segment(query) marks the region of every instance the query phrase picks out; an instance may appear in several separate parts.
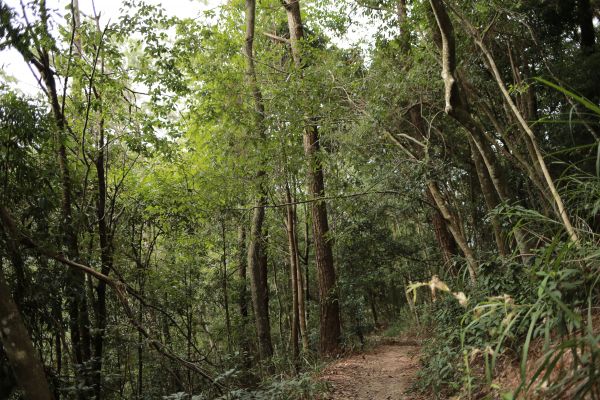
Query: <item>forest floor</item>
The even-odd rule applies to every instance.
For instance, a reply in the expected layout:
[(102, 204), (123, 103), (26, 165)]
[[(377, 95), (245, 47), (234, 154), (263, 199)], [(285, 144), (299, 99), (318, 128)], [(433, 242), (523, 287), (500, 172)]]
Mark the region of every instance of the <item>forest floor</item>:
[(416, 374), (419, 368), (419, 353), (420, 349), (417, 342), (397, 339), (398, 340), (387, 340), (366, 352), (352, 355), (341, 359), (331, 364), (323, 371), (321, 378), (332, 389), (325, 399), (330, 400), (397, 400), (426, 398), (414, 393), (406, 393), (416, 380)]

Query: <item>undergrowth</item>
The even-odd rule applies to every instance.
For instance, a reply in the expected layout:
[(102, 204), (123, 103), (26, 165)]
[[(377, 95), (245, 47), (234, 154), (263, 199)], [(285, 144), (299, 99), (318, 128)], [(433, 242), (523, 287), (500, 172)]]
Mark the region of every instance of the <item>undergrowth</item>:
[[(600, 375), (600, 298), (599, 294), (600, 242), (598, 223), (600, 212), (600, 143), (596, 143), (595, 173), (584, 172), (575, 166), (568, 167), (569, 173), (559, 180), (571, 216), (577, 218), (577, 242), (566, 236), (560, 221), (519, 206), (500, 206), (493, 212), (506, 223), (518, 226), (531, 234), (530, 253), (522, 256), (516, 253), (504, 259), (487, 255), (489, 261), (479, 264), (477, 283), (471, 284), (457, 271), (441, 278), (433, 277), (431, 282), (413, 284), (409, 291), (425, 286), (452, 295), (427, 296), (417, 304), (417, 311), (423, 327), (432, 334), (424, 343), (422, 354), (423, 367), (419, 374), (418, 387), (436, 398), (446, 398), (451, 395), (471, 399), (600, 399), (599, 379)], [(600, 115), (600, 108), (553, 84), (551, 86), (590, 110), (595, 115)], [(457, 291), (464, 291), (469, 301), (459, 304)]]

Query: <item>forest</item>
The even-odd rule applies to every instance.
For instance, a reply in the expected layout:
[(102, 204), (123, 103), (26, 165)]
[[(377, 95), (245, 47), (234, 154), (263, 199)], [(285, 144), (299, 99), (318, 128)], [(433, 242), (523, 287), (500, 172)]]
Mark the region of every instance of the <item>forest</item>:
[[(0, 0), (0, 239), (0, 399), (22, 400), (147, 399), (600, 399), (600, 49), (598, 42), (600, 0), (209, 0), (197, 13), (189, 1), (119, 0), (111, 18), (98, 11), (102, 0)], [(406, 343), (414, 343), (414, 362), (410, 379), (388, 375), (403, 385), (401, 397), (343, 394), (324, 377), (331, 365), (353, 355), (377, 362), (380, 343)], [(8, 53), (18, 56), (22, 72), (35, 80), (37, 88), (26, 87), (3, 63)], [(368, 385), (369, 376), (356, 376), (355, 386)]]

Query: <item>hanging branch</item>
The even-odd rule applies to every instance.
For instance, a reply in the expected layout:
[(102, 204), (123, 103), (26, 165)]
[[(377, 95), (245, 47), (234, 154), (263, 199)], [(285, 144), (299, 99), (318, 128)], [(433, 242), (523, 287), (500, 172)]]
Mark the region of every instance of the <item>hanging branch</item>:
[[(571, 240), (575, 243), (579, 243), (579, 239), (571, 222), (561, 197), (554, 183), (536, 139), (535, 134), (512, 99), (491, 52), (485, 43), (485, 37), (491, 26), (488, 26), (480, 36), (477, 29), (457, 10), (449, 4), (451, 11), (457, 16), (459, 21), (467, 33), (471, 36), (475, 43), (480, 49), (486, 60), (489, 68), (507, 104), (531, 142), (534, 153), (534, 157), (539, 164), (544, 178), (558, 209), (558, 213)], [(432, 5), (437, 4), (443, 8), (444, 0), (431, 0)], [(442, 24), (440, 24), (440, 29), (444, 34)]]

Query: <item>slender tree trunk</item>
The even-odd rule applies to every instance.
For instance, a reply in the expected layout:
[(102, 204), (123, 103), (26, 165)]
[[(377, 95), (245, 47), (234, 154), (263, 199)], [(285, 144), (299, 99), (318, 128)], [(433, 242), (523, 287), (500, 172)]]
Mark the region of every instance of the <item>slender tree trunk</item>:
[[(144, 339), (142, 333), (138, 330), (137, 345), (137, 388), (136, 392), (138, 400), (142, 400), (144, 398), (143, 387), (143, 379), (144, 361), (143, 357), (144, 353)], [(143, 318), (144, 306), (140, 301), (138, 312), (138, 321), (143, 327)], [(139, 287), (140, 295), (144, 297), (144, 284), (141, 270), (139, 270)]]
[[(27, 47), (18, 48), (25, 60), (33, 65), (40, 72), (41, 81), (45, 87), (50, 107), (56, 123), (55, 138), (57, 152), (58, 168), (60, 177), (61, 203), (61, 219), (60, 223), (61, 241), (71, 260), (77, 261), (79, 257), (77, 230), (72, 215), (72, 191), (67, 150), (67, 124), (63, 110), (60, 104), (55, 78), (55, 74), (51, 66), (51, 56), (48, 48), (38, 49), (40, 54), (34, 55)], [(70, 337), (76, 364), (82, 365), (89, 360), (91, 351), (90, 328), (83, 273), (75, 269), (69, 269), (66, 274), (67, 279), (66, 292), (68, 305)], [(46, 5), (43, 1), (40, 5), (40, 12), (45, 31), (49, 30)], [(85, 375), (81, 369), (76, 368), (78, 386), (87, 384)], [(74, 19), (79, 19), (78, 10), (74, 9)], [(79, 398), (83, 399), (84, 394), (79, 390)], [(78, 28), (75, 24), (73, 29)]]
[(252, 300), (259, 346), (259, 355), (262, 360), (269, 360), (272, 356), (273, 352), (270, 325), (269, 312), (269, 299), (267, 275), (266, 250), (264, 244), (263, 226), (264, 218), (264, 198), (260, 198), (257, 203), (254, 212), (250, 235), (250, 243), (248, 249), (248, 264), (250, 271), (250, 279)]
[(282, 303), (281, 296), (280, 286), (279, 282), (277, 268), (277, 264), (273, 262), (272, 266), (273, 276), (274, 292), (277, 302), (277, 315), (279, 339), (280, 348), (286, 348), (289, 343), (287, 343), (284, 337), (284, 320), (286, 320), (288, 327), (291, 327), (290, 319), (288, 314), (284, 312), (283, 301)]
[(371, 311), (375, 328), (378, 329), (382, 326), (381, 325), (379, 321), (379, 314), (377, 310), (375, 299), (375, 295), (372, 290), (369, 290), (368, 294), (368, 298), (369, 304)]
[(224, 302), (225, 318), (227, 334), (227, 344), (228, 350), (230, 353), (232, 349), (231, 332), (231, 324), (229, 306), (228, 282), (227, 265), (226, 238), (225, 222), (226, 221), (222, 220), (222, 263), (223, 269), (222, 282), (223, 298)]
[[(60, 298), (53, 301), (52, 310), (52, 316), (57, 325), (55, 328), (54, 340), (55, 356), (55, 370), (56, 376), (61, 376), (62, 372), (63, 362), (62, 357), (63, 359), (62, 332), (61, 332), (63, 324), (62, 301)], [(60, 399), (60, 386), (57, 379), (54, 385), (54, 396), (56, 400)]]
[(238, 263), (238, 275), (239, 279), (238, 300), (238, 304), (240, 315), (240, 325), (239, 329), (240, 335), (240, 353), (242, 354), (243, 364), (246, 370), (251, 369), (251, 348), (247, 329), (249, 313), (248, 312), (247, 274), (247, 261), (246, 238), (246, 230), (243, 223), (239, 226), (238, 237), (238, 252), (239, 256)]
[(426, 194), (427, 200), (432, 206), (431, 218), (435, 236), (445, 264), (450, 265), (452, 258), (458, 254), (457, 244), (456, 241), (449, 231), (447, 222), (442, 215), (434, 199), (430, 189), (427, 187)]
[[(467, 102), (460, 89), (461, 85), (456, 70), (455, 40), (453, 26), (442, 0), (429, 0), (437, 26), (433, 29), (436, 33), (436, 43), (441, 51), (442, 67), (442, 76), (445, 87), (445, 111), (465, 128), (469, 134), (472, 142), (478, 150), (487, 169), (491, 181), (501, 201), (512, 203), (512, 198), (509, 188), (495, 155), (484, 139), (484, 129), (478, 121), (471, 116)], [(525, 233), (518, 227), (515, 231), (515, 239), (522, 257), (525, 261), (529, 259), (530, 245)]]
[(297, 230), (297, 215), (296, 208), (295, 205), (293, 209), (294, 229), (293, 228), (296, 257), (296, 278), (298, 299), (298, 303), (299, 325), (303, 351), (308, 353), (309, 349), (309, 345), (306, 316), (306, 304), (304, 294), (304, 280), (299, 260), (299, 254)]
[[(340, 311), (337, 293), (335, 288), (336, 280), (331, 239), (328, 237), (329, 230), (326, 203), (322, 201), (313, 201), (311, 205), (313, 230), (320, 296), (320, 353), (324, 355), (334, 355), (339, 352), (339, 345), (341, 333)], [(319, 132), (316, 123), (308, 117), (303, 139), (304, 151), (308, 166), (308, 193), (314, 198), (325, 197), (324, 177), (320, 154)], [(301, 41), (304, 36), (299, 0), (286, 0), (284, 4), (287, 14), (292, 54), (297, 70), (301, 68)]]
[(304, 240), (305, 246), (304, 251), (305, 289), (305, 318), (308, 324), (310, 314), (309, 314), (310, 290), (310, 271), (309, 267), (310, 261), (310, 230), (309, 217), (308, 206), (309, 205), (305, 204), (304, 211)]
[(286, 181), (286, 202), (288, 203), (286, 207), (286, 224), (288, 241), (288, 245), (290, 269), (290, 277), (292, 293), (292, 304), (291, 335), (292, 356), (294, 363), (298, 361), (299, 353), (298, 339), (300, 327), (299, 304), (299, 297), (302, 297), (302, 291), (299, 292), (298, 273), (299, 269), (296, 235), (295, 223), (294, 208), (290, 191), (289, 185)]
[[(440, 209), (439, 205), (433, 196), (431, 188), (427, 187), (426, 196), (435, 209), (431, 215), (433, 229), (445, 263), (449, 264), (452, 258), (457, 252), (457, 242), (460, 240), (466, 242), (462, 233), (462, 228), (450, 227), (450, 224), (455, 224), (455, 221), (450, 221), (444, 217), (444, 210)], [(410, 38), (410, 34), (407, 24), (407, 15), (406, 0), (400, 0), (396, 1), (398, 22), (400, 30), (401, 49), (404, 56), (408, 59), (411, 47)], [(419, 140), (427, 140), (425, 123), (418, 107), (411, 107), (408, 112), (410, 121), (419, 137)], [(466, 251), (462, 250), (470, 265), (470, 273), (473, 269), (473, 262), (469, 261), (471, 252), (470, 248)], [(411, 151), (414, 155), (422, 153), (422, 148), (416, 148)], [(448, 230), (460, 232), (460, 238), (456, 239), (453, 233)], [(449, 210), (446, 206), (445, 211), (449, 214)], [(445, 200), (442, 204), (445, 205)]]
[[(96, 208), (101, 260), (101, 274), (108, 276), (113, 266), (113, 258), (111, 238), (107, 222), (107, 218), (106, 201), (107, 197), (106, 176), (106, 148), (107, 144), (105, 139), (103, 121), (101, 121), (99, 126), (98, 149), (97, 155), (95, 163), (98, 181), (97, 206)], [(95, 326), (95, 331), (93, 336), (94, 348), (93, 379), (96, 399), (100, 400), (102, 395), (102, 365), (104, 338), (107, 318), (106, 311), (106, 283), (101, 281), (96, 285)]]
[[(268, 292), (266, 247), (264, 243), (263, 225), (265, 216), (266, 195), (262, 182), (266, 175), (262, 170), (257, 173), (261, 193), (256, 201), (250, 234), (250, 243), (248, 249), (248, 266), (250, 270), (250, 275), (252, 299), (259, 345), (259, 353), (261, 360), (266, 361), (270, 360), (273, 353), (269, 315), (269, 299)], [(246, 20), (245, 52), (246, 60), (246, 81), (250, 88), (254, 101), (256, 126), (259, 138), (264, 139), (264, 105), (261, 92), (256, 79), (253, 48), (255, 25), (255, 11), (256, 7), (255, 0), (246, 0), (245, 16)]]
[[(489, 177), (482, 158), (473, 141), (470, 139), (471, 156), (474, 163), (481, 189), (487, 209), (491, 212), (499, 203)], [(491, 219), (491, 223), (498, 251), (501, 256), (505, 257), (510, 254), (507, 244), (505, 236), (502, 232), (501, 226), (498, 218), (495, 214)]]
[(444, 218), (448, 223), (448, 227), (457, 244), (463, 253), (467, 262), (467, 266), (471, 282), (476, 282), (477, 272), (476, 274), (477, 264), (475, 255), (473, 251), (470, 247), (461, 227), (461, 223), (456, 215), (451, 210), (444, 199), (436, 183), (432, 181), (428, 181), (428, 188), (432, 196), (437, 207)]

